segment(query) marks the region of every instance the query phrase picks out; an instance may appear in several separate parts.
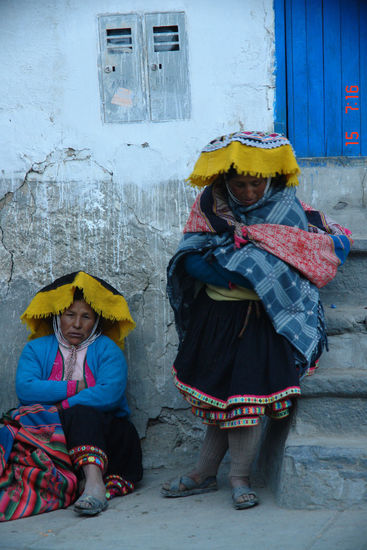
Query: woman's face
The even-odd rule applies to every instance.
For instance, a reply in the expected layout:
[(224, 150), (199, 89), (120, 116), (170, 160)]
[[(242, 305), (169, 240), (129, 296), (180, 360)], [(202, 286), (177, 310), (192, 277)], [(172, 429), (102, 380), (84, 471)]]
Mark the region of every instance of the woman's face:
[(227, 180), (227, 182), (233, 195), (245, 206), (250, 206), (254, 204), (262, 198), (264, 194), (267, 182), (267, 178), (259, 178), (248, 175), (235, 175), (235, 176)]
[(96, 320), (96, 315), (90, 306), (83, 300), (77, 300), (68, 309), (64, 311), (60, 318), (60, 326), (63, 336), (70, 344), (75, 346), (81, 343), (90, 335)]

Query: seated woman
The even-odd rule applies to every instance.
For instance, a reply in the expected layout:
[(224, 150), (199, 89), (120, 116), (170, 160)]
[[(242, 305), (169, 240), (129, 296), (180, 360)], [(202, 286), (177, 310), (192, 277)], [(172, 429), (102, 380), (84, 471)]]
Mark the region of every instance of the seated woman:
[(0, 522), (67, 507), (75, 501), (74, 510), (80, 515), (94, 515), (104, 510), (110, 498), (124, 495), (134, 490), (134, 484), (142, 479), (142, 461), (140, 441), (134, 426), (129, 420), (129, 410), (125, 393), (127, 378), (127, 367), (122, 350), (125, 337), (135, 326), (124, 298), (119, 292), (102, 280), (80, 271), (60, 278), (37, 293), (21, 317), (31, 330), (30, 341), (25, 347), (19, 361), (16, 378), (16, 389), (21, 407), (9, 411), (2, 420), (3, 425), (0, 429)]

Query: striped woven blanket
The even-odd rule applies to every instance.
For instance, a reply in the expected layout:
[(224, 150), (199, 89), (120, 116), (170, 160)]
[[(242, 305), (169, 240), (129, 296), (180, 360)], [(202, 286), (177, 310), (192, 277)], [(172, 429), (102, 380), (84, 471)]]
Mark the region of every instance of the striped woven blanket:
[(2, 418), (0, 426), (0, 521), (6, 521), (67, 507), (75, 500), (77, 488), (77, 480), (73, 471), (58, 413), (55, 406), (38, 405), (24, 406), (11, 410)]
[(247, 279), (262, 301), (276, 331), (286, 337), (294, 347), (296, 360), (302, 374), (319, 355), (326, 344), (326, 334), (322, 307), (317, 289), (331, 281), (350, 250), (351, 239), (345, 234), (333, 235), (323, 232), (309, 232), (309, 223), (304, 209), (296, 196), (294, 188), (277, 189), (272, 187), (267, 194), (254, 205), (246, 207), (234, 203), (221, 185), (213, 184), (200, 193), (193, 206), (178, 248), (168, 267), (168, 295), (175, 314), (176, 324), (180, 339), (184, 338), (190, 305), (195, 294), (195, 283), (184, 271), (182, 259), (188, 253), (197, 252), (203, 255), (207, 261), (216, 261), (225, 269), (238, 273)]

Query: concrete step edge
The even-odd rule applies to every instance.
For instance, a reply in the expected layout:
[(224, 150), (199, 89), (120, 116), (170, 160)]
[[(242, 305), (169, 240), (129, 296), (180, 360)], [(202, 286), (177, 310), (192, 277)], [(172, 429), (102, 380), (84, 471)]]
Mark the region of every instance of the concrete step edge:
[(367, 369), (357, 369), (352, 368), (342, 369), (323, 368), (315, 372), (313, 376), (305, 377), (301, 382), (301, 391), (303, 397), (323, 397), (327, 396), (334, 397), (343, 397), (360, 398), (367, 397)]
[(290, 433), (285, 444), (285, 449), (292, 447), (309, 447), (341, 449), (344, 453), (345, 449), (361, 450), (367, 454), (367, 434), (339, 435), (324, 435), (320, 436), (310, 435), (300, 436)]
[(367, 237), (363, 236), (353, 239), (353, 244), (351, 248), (351, 254), (366, 254), (367, 252)]
[(327, 333), (330, 336), (346, 333), (358, 333), (367, 334), (367, 300), (366, 303), (360, 304), (353, 304), (346, 302), (339, 302), (333, 307), (330, 305), (324, 304), (325, 318), (326, 319)]

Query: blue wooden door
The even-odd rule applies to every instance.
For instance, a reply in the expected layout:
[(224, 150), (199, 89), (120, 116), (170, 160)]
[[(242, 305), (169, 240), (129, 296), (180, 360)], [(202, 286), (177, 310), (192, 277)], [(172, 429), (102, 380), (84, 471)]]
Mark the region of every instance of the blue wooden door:
[(367, 95), (366, 84), (367, 62), (367, 0), (274, 0), (276, 22), (276, 101), (275, 126), (276, 130), (287, 134), (294, 146), (298, 157), (358, 156), (367, 154)]

